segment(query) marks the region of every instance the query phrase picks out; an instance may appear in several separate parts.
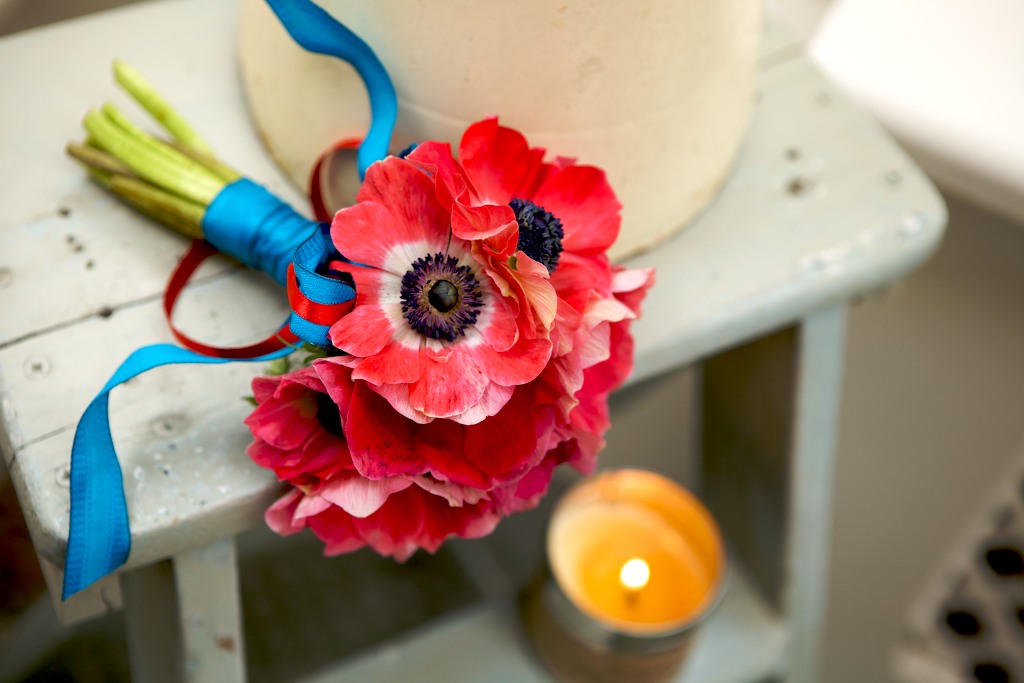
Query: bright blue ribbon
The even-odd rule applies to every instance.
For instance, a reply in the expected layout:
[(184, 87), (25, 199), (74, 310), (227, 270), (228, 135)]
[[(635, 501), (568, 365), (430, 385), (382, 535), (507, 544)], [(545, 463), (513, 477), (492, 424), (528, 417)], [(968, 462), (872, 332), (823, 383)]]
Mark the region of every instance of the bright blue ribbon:
[[(266, 361), (285, 356), (293, 351), (291, 347), (253, 359), (229, 359), (204, 356), (166, 343), (137, 349), (120, 367), (86, 409), (76, 429), (72, 453), (70, 527), (62, 598), (66, 599), (121, 566), (128, 558), (131, 541), (122, 477), (109, 427), (108, 400), (111, 389), (146, 371), (167, 364), (222, 364), (233, 360)], [(306, 220), (261, 187), (247, 180), (240, 180), (226, 187), (212, 202), (203, 220), (204, 233), (214, 246), (253, 267), (260, 268), (285, 285), (289, 262), (293, 263), (300, 291), (310, 300), (325, 304), (338, 304), (353, 298), (355, 292), (345, 283), (317, 272), (334, 252), (325, 225)], [(338, 57), (351, 63), (363, 78), (370, 98), (372, 123), (359, 151), (359, 169), (362, 177), (370, 164), (386, 156), (397, 113), (397, 101), (393, 85), (379, 60), (362, 40), (308, 0), (266, 0), (296, 42), (309, 51)], [(290, 324), (297, 336), (327, 346), (327, 326), (315, 324), (293, 313)]]
[[(149, 370), (167, 364), (220, 364), (234, 360), (264, 361), (282, 357), (294, 351), (292, 347), (252, 359), (232, 359), (207, 356), (169, 344), (160, 344), (137, 349), (119, 368), (84, 412), (76, 430), (71, 459), (71, 512), (63, 591), (64, 600), (125, 563), (130, 549), (130, 535), (122, 476), (110, 431), (108, 411), (108, 393), (118, 385)], [(293, 262), (299, 287), (307, 299), (329, 305), (351, 300), (356, 293), (348, 283), (316, 272), (336, 252), (330, 240), (328, 224), (307, 220), (256, 183), (244, 179), (227, 186), (211, 203), (202, 224), (213, 246), (271, 274), (282, 284), (286, 284), (288, 264)], [(321, 346), (329, 346), (328, 327), (305, 320), (293, 311), (289, 322), (293, 332), (302, 339)]]
[[(110, 430), (108, 410), (109, 392), (117, 386), (151, 369), (168, 364), (219, 364), (238, 360), (205, 356), (170, 344), (158, 344), (138, 349), (123, 363), (86, 409), (75, 432), (70, 473), (71, 510), (62, 599), (66, 599), (114, 570), (127, 560), (131, 543), (123, 481)], [(282, 357), (294, 351), (290, 346), (279, 351), (245, 361), (266, 361)]]
[(397, 116), (397, 98), (394, 87), (383, 65), (366, 43), (325, 11), (308, 0), (267, 0), (267, 4), (271, 7), (295, 42), (307, 51), (338, 57), (350, 63), (357, 71), (364, 82), (368, 94), (371, 111), (371, 126), (359, 149), (358, 162), (360, 177), (365, 177), (366, 169), (374, 162), (387, 156), (391, 137)]
[[(268, 273), (283, 287), (287, 281), (287, 269), (297, 248), (317, 228), (317, 223), (300, 215), (290, 206), (258, 184), (244, 178), (229, 184), (216, 196), (207, 209), (202, 221), (203, 237), (220, 251), (230, 255), (252, 268)], [(334, 247), (322, 244), (322, 253)]]
[[(347, 282), (318, 273), (332, 256), (340, 258), (329, 237), (329, 225), (306, 219), (261, 186), (247, 179), (240, 179), (224, 188), (208, 207), (202, 222), (204, 237), (219, 250), (236, 258), (247, 265), (272, 275), (282, 286), (286, 286), (288, 266), (293, 265), (299, 289), (303, 296), (313, 302), (326, 305), (340, 304), (354, 299), (354, 289)], [(330, 326), (309, 321), (293, 310), (289, 319), (289, 328), (302, 340), (321, 347), (331, 346), (328, 334)]]
[[(325, 305), (336, 305), (352, 300), (355, 295), (354, 289), (345, 282), (335, 278), (323, 275), (317, 271), (326, 264), (327, 255), (336, 254), (329, 233), (330, 229), (328, 223), (320, 223), (318, 228), (295, 250), (293, 264), (296, 280), (300, 291), (308, 300)], [(293, 310), (289, 322), (289, 327), (295, 335), (312, 344), (328, 348), (331, 344), (328, 334), (331, 326), (307, 320)]]

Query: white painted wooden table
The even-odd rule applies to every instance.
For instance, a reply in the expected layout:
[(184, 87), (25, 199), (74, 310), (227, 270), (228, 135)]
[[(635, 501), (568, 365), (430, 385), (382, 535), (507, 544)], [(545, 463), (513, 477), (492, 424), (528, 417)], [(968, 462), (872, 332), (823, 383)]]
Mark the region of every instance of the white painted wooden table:
[[(632, 263), (658, 267), (658, 282), (636, 327), (636, 380), (704, 361), (706, 488), (721, 518), (737, 562), (726, 600), (700, 636), (680, 681), (739, 683), (778, 674), (794, 681), (814, 681), (824, 602), (833, 448), (842, 364), (845, 310), (852, 300), (909, 272), (936, 248), (945, 223), (944, 206), (929, 182), (876, 125), (834, 91), (771, 20), (765, 31), (758, 108), (737, 166), (717, 200), (682, 234)], [(78, 121), (87, 108), (115, 95), (108, 65), (116, 55), (143, 71), (227, 159), (297, 206), (304, 204), (265, 155), (248, 120), (234, 64), (234, 3), (179, 0), (141, 5), (0, 40), (0, 179), (0, 398), (3, 452), (36, 545), (55, 587), (67, 536), (69, 452), (74, 426), (89, 400), (127, 354), (140, 345), (170, 340), (158, 301), (167, 276), (187, 244), (132, 214), (91, 184), (61, 153), (64, 141), (81, 137)], [(122, 580), (138, 680), (163, 680), (150, 664), (168, 661), (166, 670), (190, 680), (241, 680), (244, 674), (232, 536), (257, 524), (278, 489), (272, 476), (246, 459), (245, 394), (258, 366), (239, 364), (211, 368), (177, 367), (152, 371), (112, 393), (111, 416), (125, 480), (134, 543)], [(321, 681), (547, 680), (521, 643), (508, 597), (476, 607), (315, 679)], [(275, 283), (223, 265), (209, 267), (181, 306), (180, 326), (212, 343), (238, 343), (268, 333), (285, 317), (285, 298)], [(174, 663), (144, 611), (161, 604), (173, 616), (173, 581), (155, 561), (174, 558), (184, 662)], [(68, 619), (101, 612), (121, 600), (116, 576), (60, 607)], [(156, 628), (176, 631), (170, 617)]]

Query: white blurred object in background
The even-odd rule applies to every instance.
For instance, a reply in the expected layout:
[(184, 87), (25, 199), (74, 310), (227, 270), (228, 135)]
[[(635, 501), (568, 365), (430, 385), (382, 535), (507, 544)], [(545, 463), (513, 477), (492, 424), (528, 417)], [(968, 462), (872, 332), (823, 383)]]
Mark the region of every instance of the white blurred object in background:
[(813, 58), (838, 84), (873, 111), (935, 180), (947, 190), (1024, 224), (1024, 137), (1021, 133), (1024, 111), (1024, 3), (1019, 0), (982, 0), (970, 3), (959, 0), (842, 0), (831, 5), (809, 46)]

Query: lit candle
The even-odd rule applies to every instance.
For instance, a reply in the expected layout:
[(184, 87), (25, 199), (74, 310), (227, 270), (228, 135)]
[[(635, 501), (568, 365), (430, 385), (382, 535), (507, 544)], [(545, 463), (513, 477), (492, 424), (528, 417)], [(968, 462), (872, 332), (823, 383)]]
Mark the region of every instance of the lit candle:
[(691, 493), (665, 477), (641, 469), (608, 471), (578, 484), (559, 503), (549, 525), (547, 547), (552, 578), (527, 610), (528, 624), (541, 655), (564, 680), (614, 680), (657, 681), (669, 679), (681, 663), (692, 629), (714, 605), (724, 589), (725, 561), (721, 536), (711, 515)]
[(650, 577), (650, 568), (647, 562), (641, 558), (632, 558), (623, 565), (619, 573), (619, 579), (624, 589), (628, 600), (632, 601), (638, 598), (641, 591), (648, 584)]

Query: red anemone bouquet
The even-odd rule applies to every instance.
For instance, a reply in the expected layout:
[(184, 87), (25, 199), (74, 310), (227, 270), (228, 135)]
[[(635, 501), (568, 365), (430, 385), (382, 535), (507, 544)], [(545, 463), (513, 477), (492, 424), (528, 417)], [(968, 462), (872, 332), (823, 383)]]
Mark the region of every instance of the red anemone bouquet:
[(283, 535), (309, 528), (324, 541), (327, 555), (368, 547), (403, 560), (420, 547), (432, 552), (449, 536), (478, 537), (490, 532), (502, 516), (533, 507), (546, 491), (555, 467), (565, 462), (584, 473), (591, 471), (609, 425), (608, 396), (631, 371), (633, 343), (628, 329), (653, 278), (652, 270), (627, 270), (611, 264), (606, 253), (618, 234), (620, 205), (601, 170), (562, 158), (545, 163), (543, 149), (531, 148), (521, 134), (489, 118), (467, 128), (455, 159), (448, 144), (426, 141), (401, 157), (390, 156), (370, 166), (355, 205), (339, 210), (331, 224), (331, 238), (343, 258), (330, 266), (355, 284), (355, 307), (330, 328), (331, 353), (308, 366), (280, 376), (257, 378), (252, 385), (258, 405), (246, 421), (254, 437), (249, 456), (289, 485), (286, 492), (266, 513), (267, 524)]

